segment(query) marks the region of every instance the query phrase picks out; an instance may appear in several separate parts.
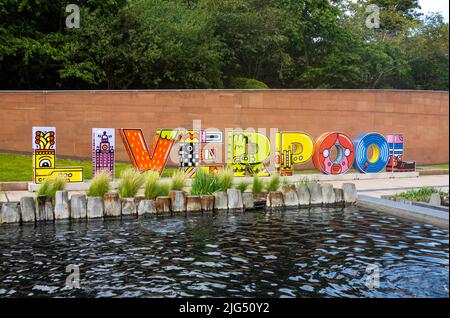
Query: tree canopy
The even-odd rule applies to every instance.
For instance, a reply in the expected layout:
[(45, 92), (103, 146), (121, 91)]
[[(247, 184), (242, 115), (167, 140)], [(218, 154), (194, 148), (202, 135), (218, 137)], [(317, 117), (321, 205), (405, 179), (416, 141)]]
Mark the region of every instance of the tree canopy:
[[(362, 0), (354, 1), (332, 0), (62, 0), (1, 0), (0, 5), (0, 89), (172, 89), (195, 88), (345, 88), (449, 90), (448, 25), (439, 14), (422, 16), (417, 0)], [(66, 6), (71, 3), (80, 5), (81, 28), (66, 28)], [(374, 4), (380, 8), (380, 24), (378, 28), (367, 28), (368, 6)]]

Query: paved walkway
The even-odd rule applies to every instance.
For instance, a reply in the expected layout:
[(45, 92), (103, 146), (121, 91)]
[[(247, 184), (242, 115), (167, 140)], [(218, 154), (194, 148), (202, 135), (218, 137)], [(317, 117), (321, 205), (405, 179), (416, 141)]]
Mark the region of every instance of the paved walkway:
[[(385, 179), (354, 180), (346, 181), (326, 181), (336, 187), (341, 187), (343, 183), (355, 183), (359, 193), (373, 197), (380, 197), (383, 195), (387, 195), (405, 191), (409, 189), (416, 189), (425, 186), (435, 187), (445, 191), (449, 191), (449, 175), (439, 175), (423, 176), (411, 178)], [(34, 193), (25, 191), (0, 191), (0, 202), (15, 201), (19, 201), (22, 196), (34, 196)], [(69, 196), (76, 193), (82, 193), (79, 191), (70, 191)]]

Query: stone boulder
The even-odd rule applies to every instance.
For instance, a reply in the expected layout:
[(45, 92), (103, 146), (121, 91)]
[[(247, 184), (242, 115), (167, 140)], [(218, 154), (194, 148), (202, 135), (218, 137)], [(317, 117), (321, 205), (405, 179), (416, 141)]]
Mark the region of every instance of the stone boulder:
[(250, 210), (255, 208), (254, 198), (253, 193), (249, 192), (244, 192), (243, 194), (242, 192), (243, 205), (245, 210)]
[(103, 198), (99, 197), (87, 197), (87, 217), (88, 219), (101, 218), (104, 216), (104, 207)]
[(353, 204), (356, 203), (357, 199), (357, 192), (355, 184), (351, 183), (345, 183), (342, 185), (342, 189), (344, 194), (344, 199), (345, 203)]
[(147, 200), (143, 199), (145, 200), (141, 200), (138, 206), (138, 215), (151, 214), (156, 213), (156, 209), (155, 200)]
[(267, 196), (266, 206), (272, 208), (280, 208), (284, 207), (283, 195), (282, 192), (278, 191), (272, 191), (268, 193)]
[(169, 196), (161, 196), (156, 198), (155, 203), (157, 213), (170, 213), (170, 209), (171, 201)]
[(227, 190), (228, 202), (228, 209), (233, 210), (238, 210), (242, 211), (243, 210), (243, 206), (242, 193), (240, 190), (236, 189), (229, 189)]
[(202, 195), (201, 197), (201, 201), (202, 211), (206, 212), (210, 212), (214, 210), (214, 203), (215, 199), (214, 195)]
[(228, 196), (226, 192), (217, 192), (213, 194), (214, 196), (214, 209), (217, 210), (227, 210), (228, 208)]
[(119, 194), (116, 192), (109, 192), (105, 194), (103, 198), (104, 202), (104, 213), (105, 217), (120, 217), (122, 212), (122, 203), (120, 199)]
[(190, 196), (187, 196), (187, 211), (190, 212), (201, 212), (202, 210), (202, 205), (201, 196), (192, 195), (188, 195)]
[(20, 210), (19, 203), (17, 202), (4, 202), (1, 207), (0, 214), (0, 224), (16, 223), (20, 223)]
[(308, 186), (304, 184), (298, 185), (297, 192), (299, 203), (300, 206), (310, 206), (311, 202), (310, 201), (310, 194)]
[(67, 191), (56, 191), (55, 196), (55, 202), (54, 215), (56, 220), (69, 219), (70, 217), (70, 207), (68, 193)]
[(344, 194), (342, 189), (338, 188), (334, 188), (335, 198), (336, 205), (337, 204), (343, 204), (344, 202)]
[(171, 211), (175, 213), (181, 212), (185, 212), (187, 207), (187, 203), (186, 194), (182, 191), (171, 191), (169, 197), (170, 195), (171, 203)]
[(332, 184), (328, 184), (326, 183), (321, 185), (322, 199), (322, 203), (326, 205), (334, 205), (336, 201), (334, 189)]
[(284, 205), (287, 207), (298, 207), (299, 205), (299, 201), (297, 191), (295, 185), (284, 185), (281, 187), (281, 191), (283, 196)]
[(322, 189), (319, 183), (315, 182), (313, 182), (308, 184), (308, 188), (310, 195), (310, 205), (322, 205), (323, 202), (322, 197)]
[(137, 208), (136, 203), (134, 198), (122, 198), (121, 200), (122, 212), (122, 216), (136, 216), (137, 214)]
[(35, 202), (33, 197), (22, 197), (20, 200), (21, 221), (25, 223), (31, 222), (35, 222)]
[(53, 221), (54, 219), (54, 213), (52, 200), (53, 199), (48, 196), (44, 195), (41, 195), (36, 198), (36, 221), (39, 222)]
[(86, 195), (82, 194), (75, 194), (71, 196), (70, 203), (71, 208), (70, 209), (71, 216), (69, 217), (72, 219), (86, 219), (87, 217), (87, 200)]

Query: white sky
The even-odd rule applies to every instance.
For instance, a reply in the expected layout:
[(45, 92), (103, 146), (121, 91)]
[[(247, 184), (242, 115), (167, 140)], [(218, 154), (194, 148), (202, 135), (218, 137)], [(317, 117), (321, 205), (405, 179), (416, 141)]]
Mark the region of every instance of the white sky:
[(421, 11), (425, 14), (429, 12), (440, 12), (444, 17), (444, 19), (447, 23), (449, 20), (449, 4), (448, 0), (419, 0), (420, 5), (422, 9)]

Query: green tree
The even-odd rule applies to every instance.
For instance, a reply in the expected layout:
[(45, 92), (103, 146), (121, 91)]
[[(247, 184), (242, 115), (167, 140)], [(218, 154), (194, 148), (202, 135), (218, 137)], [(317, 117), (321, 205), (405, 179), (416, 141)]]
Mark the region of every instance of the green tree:
[(405, 50), (409, 57), (411, 69), (411, 76), (415, 89), (421, 89), (448, 90), (449, 88), (449, 31), (448, 23), (444, 23), (442, 15), (436, 14), (425, 18), (421, 27), (415, 31), (413, 35), (405, 44)]
[[(418, 0), (359, 0), (355, 1), (333, 0), (78, 0), (81, 9), (81, 29), (66, 29), (65, 25), (67, 0), (2, 0), (0, 6), (0, 89), (59, 89), (222, 88), (395, 88), (448, 90), (448, 26), (438, 14), (425, 18), (420, 14)], [(380, 7), (380, 28), (370, 29), (366, 27), (367, 7), (374, 3)]]

